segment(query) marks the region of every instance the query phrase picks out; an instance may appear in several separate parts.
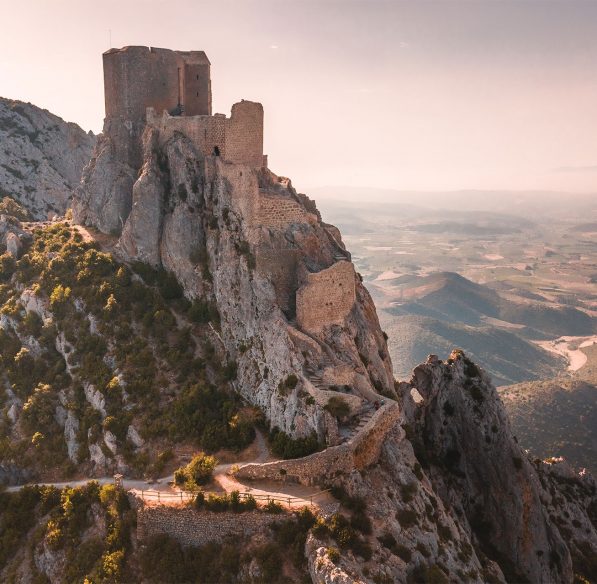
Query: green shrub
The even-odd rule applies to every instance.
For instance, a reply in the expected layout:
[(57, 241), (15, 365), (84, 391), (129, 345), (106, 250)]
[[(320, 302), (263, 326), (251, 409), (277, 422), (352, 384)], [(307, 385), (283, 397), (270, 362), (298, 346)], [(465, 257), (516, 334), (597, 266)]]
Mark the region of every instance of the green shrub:
[(5, 254), (0, 255), (0, 282), (7, 282), (10, 280), (16, 269), (16, 262), (12, 255), (7, 253), (3, 253)]
[(286, 388), (291, 390), (295, 388), (298, 382), (298, 377), (293, 373), (288, 375), (284, 382), (284, 385)]
[(268, 512), (269, 513), (278, 514), (283, 512), (284, 511), (283, 506), (273, 501), (269, 501), (264, 507), (264, 511)]
[(321, 447), (314, 432), (309, 436), (304, 438), (294, 439), (275, 427), (270, 434), (270, 445), (274, 454), (285, 459), (289, 459), (300, 458), (319, 451)]
[(175, 473), (175, 482), (178, 486), (182, 486), (190, 490), (196, 489), (198, 485), (203, 485), (208, 483), (211, 479), (215, 468), (217, 464), (215, 457), (200, 453), (194, 457), (186, 466), (178, 469)]
[(335, 564), (339, 563), (340, 557), (340, 553), (338, 549), (333, 547), (329, 547), (327, 548), (326, 549), (326, 553), (330, 561), (331, 561)]
[(252, 511), (258, 508), (257, 503), (254, 497), (250, 495), (241, 498), (238, 491), (234, 491), (229, 494), (216, 495), (211, 494), (206, 498), (203, 492), (199, 492), (195, 498), (194, 502), (195, 508), (215, 512), (231, 511), (238, 513)]
[(359, 512), (353, 513), (350, 520), (350, 525), (355, 529), (366, 535), (372, 534), (372, 526), (371, 521), (367, 515), (364, 512), (360, 511)]
[(15, 218), (20, 221), (26, 222), (31, 220), (31, 216), (28, 210), (17, 202), (12, 198), (8, 196), (4, 196), (0, 201), (0, 214), (7, 215)]
[(333, 416), (339, 419), (344, 418), (350, 414), (350, 407), (345, 400), (338, 396), (332, 396), (328, 401), (324, 408), (326, 410)]
[(408, 509), (401, 509), (396, 512), (396, 518), (399, 522), (401, 526), (406, 529), (413, 526), (418, 524), (418, 516), (416, 511)]
[(407, 503), (411, 501), (414, 497), (418, 490), (417, 483), (413, 482), (414, 483), (409, 483), (400, 485), (400, 493), (403, 501)]

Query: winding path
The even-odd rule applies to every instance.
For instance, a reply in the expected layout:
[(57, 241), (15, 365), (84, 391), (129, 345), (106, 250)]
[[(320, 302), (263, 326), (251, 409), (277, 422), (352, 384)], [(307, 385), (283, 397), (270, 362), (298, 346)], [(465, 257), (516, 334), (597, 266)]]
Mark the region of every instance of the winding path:
[[(239, 463), (218, 464), (214, 470), (213, 483), (206, 490), (210, 492), (229, 493), (235, 491), (255, 496), (258, 500), (269, 498), (293, 508), (300, 508), (304, 506), (332, 507), (338, 504), (329, 493), (318, 488), (275, 481), (260, 480), (254, 481), (243, 480), (242, 482), (235, 478), (231, 472), (233, 466), (250, 462), (260, 463), (273, 461), (263, 436), (258, 430), (256, 436), (257, 455), (252, 460)], [(174, 486), (174, 476), (170, 475), (154, 481), (122, 478), (122, 487), (140, 497), (149, 504), (179, 505), (193, 499), (195, 494), (182, 491)], [(97, 481), (100, 485), (114, 484), (114, 477), (89, 477), (73, 481), (30, 483), (59, 488), (84, 486), (90, 481)], [(27, 485), (6, 487), (6, 492), (18, 492)]]

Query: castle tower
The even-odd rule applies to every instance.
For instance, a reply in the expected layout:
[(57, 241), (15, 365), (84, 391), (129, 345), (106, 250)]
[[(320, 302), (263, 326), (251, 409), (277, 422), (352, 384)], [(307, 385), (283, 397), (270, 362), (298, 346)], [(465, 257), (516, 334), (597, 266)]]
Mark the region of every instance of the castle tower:
[(103, 54), (106, 118), (118, 118), (134, 122), (144, 120), (146, 109), (151, 106), (159, 114), (166, 111), (172, 114), (197, 115), (211, 115), (211, 96), (210, 63), (204, 51), (191, 51), (187, 52), (139, 46), (130, 46), (119, 49), (111, 49)]
[(119, 49), (111, 49), (103, 54), (105, 101), (106, 114), (104, 131), (114, 137), (119, 158), (134, 168), (139, 168), (141, 164), (141, 138), (146, 121), (146, 108), (152, 108), (159, 114), (166, 112), (178, 116), (211, 115), (211, 96), (210, 63), (204, 51), (191, 51), (187, 52), (140, 46), (129, 46)]

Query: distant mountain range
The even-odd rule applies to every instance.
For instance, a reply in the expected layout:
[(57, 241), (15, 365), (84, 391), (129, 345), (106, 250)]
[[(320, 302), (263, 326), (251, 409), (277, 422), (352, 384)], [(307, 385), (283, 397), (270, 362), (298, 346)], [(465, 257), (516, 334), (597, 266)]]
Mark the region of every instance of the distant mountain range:
[(309, 194), (317, 200), (318, 206), (322, 211), (333, 206), (349, 207), (351, 203), (361, 204), (365, 201), (377, 204), (387, 210), (388, 206), (414, 208), (429, 210), (452, 210), (461, 213), (469, 211), (483, 211), (517, 216), (532, 219), (538, 216), (565, 218), (570, 215), (576, 216), (585, 208), (589, 214), (594, 211), (596, 193), (575, 193), (552, 191), (463, 190), (451, 191), (414, 191), (348, 186), (323, 186), (309, 189)]
[[(514, 301), (504, 297), (486, 286), (475, 283), (455, 273), (443, 272), (423, 277), (416, 276), (399, 278), (396, 282), (402, 284), (402, 294), (407, 301), (387, 310), (392, 314), (425, 316), (462, 324), (475, 325), (487, 324), (487, 318), (503, 321), (502, 326), (516, 328), (518, 334), (529, 338), (538, 339), (563, 335), (572, 335), (576, 336), (593, 334), (597, 328), (595, 319), (574, 307), (560, 306), (556, 307), (528, 299)], [(385, 283), (395, 282), (391, 280)]]
[(521, 298), (514, 300), (501, 295), (489, 287), (475, 283), (455, 273), (438, 273), (427, 276), (404, 276), (383, 282), (385, 286), (399, 286), (401, 301), (383, 310), (380, 319), (390, 337), (390, 350), (399, 377), (408, 377), (411, 367), (422, 359), (432, 350), (442, 355), (457, 345), (469, 353), (491, 373), (498, 386), (533, 379), (553, 377), (566, 366), (563, 359), (545, 351), (531, 341), (565, 334), (576, 336), (593, 334), (596, 329), (596, 320), (583, 312), (572, 307), (550, 306), (540, 302)]

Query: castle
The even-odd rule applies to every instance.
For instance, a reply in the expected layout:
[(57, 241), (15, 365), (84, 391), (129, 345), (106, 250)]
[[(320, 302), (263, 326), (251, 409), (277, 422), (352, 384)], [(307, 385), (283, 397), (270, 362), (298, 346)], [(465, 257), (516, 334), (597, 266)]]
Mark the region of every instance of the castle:
[(165, 141), (176, 132), (184, 134), (203, 155), (216, 155), (229, 162), (247, 165), (257, 169), (267, 165), (263, 152), (263, 108), (261, 104), (244, 100), (233, 105), (230, 118), (220, 114), (212, 115), (210, 63), (204, 51), (182, 51), (140, 46), (130, 46), (119, 49), (111, 49), (103, 54), (106, 122), (112, 133), (128, 133), (129, 138), (118, 142), (126, 147), (126, 151), (121, 153), (131, 166), (138, 167), (141, 161), (140, 138), (145, 125), (155, 126), (160, 132), (161, 140)]
[[(212, 112), (210, 62), (204, 51), (182, 51), (140, 46), (128, 46), (103, 53), (106, 116), (104, 127), (104, 140), (97, 149), (97, 156), (84, 179), (74, 204), (75, 220), (93, 224), (103, 231), (122, 235), (120, 244), (127, 253), (155, 264), (159, 263), (157, 247), (150, 255), (141, 251), (137, 240), (152, 230), (145, 228), (132, 237), (130, 227), (152, 204), (142, 178), (142, 167), (149, 160), (143, 150), (143, 134), (150, 128), (158, 152), (163, 152), (169, 143), (182, 135), (203, 158), (204, 181), (224, 180), (230, 193), (230, 209), (243, 218), (245, 240), (255, 251), (257, 271), (271, 282), (279, 307), (291, 321), (295, 318), (300, 330), (319, 335), (325, 326), (342, 325), (355, 304), (356, 294), (354, 268), (335, 228), (322, 223), (313, 202), (293, 189), (289, 180), (275, 175), (267, 169), (267, 159), (263, 152), (263, 106), (259, 103), (243, 100), (232, 106), (230, 117)], [(328, 244), (319, 247), (316, 261), (305, 265), (292, 233), (315, 229)], [(190, 237), (201, 237), (202, 227), (198, 227)], [(198, 192), (199, 188), (195, 182), (188, 190)], [(106, 174), (113, 178), (106, 182)], [(96, 181), (93, 172), (98, 169)]]

